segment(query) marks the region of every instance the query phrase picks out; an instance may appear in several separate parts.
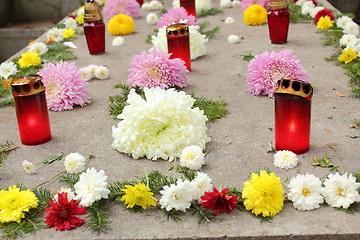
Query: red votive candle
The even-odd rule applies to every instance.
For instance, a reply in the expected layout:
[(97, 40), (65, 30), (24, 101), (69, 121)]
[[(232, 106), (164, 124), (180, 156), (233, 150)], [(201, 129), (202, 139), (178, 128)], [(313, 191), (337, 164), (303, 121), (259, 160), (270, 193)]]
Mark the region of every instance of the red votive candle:
[(278, 44), (282, 44), (287, 42), (288, 31), (290, 20), (290, 13), (288, 9), (288, 4), (287, 0), (271, 0), (269, 6), (269, 11), (267, 16), (268, 18), (268, 24), (270, 39), (272, 43)]
[(85, 34), (88, 47), (90, 54), (100, 54), (105, 52), (105, 26), (101, 12), (100, 6), (93, 0), (88, 0), (85, 6), (84, 24), (83, 26)]
[(186, 10), (189, 15), (193, 15), (194, 17), (198, 16), (196, 14), (196, 9), (195, 0), (180, 0), (180, 7), (182, 7)]
[(52, 139), (49, 119), (44, 86), (39, 75), (30, 75), (28, 76), (20, 77), (13, 80), (11, 84), (12, 90), (12, 94), (14, 98), (18, 127), (22, 144), (27, 145), (37, 145), (45, 143)]
[(137, 0), (137, 1), (140, 5), (141, 6), (143, 4), (144, 0)]
[(309, 83), (298, 80), (290, 79), (282, 79), (278, 81), (278, 87), (275, 92), (275, 150), (290, 150), (297, 154), (302, 154), (308, 152), (310, 145), (310, 130), (311, 108), (311, 100), (313, 92), (312, 86)]
[(172, 24), (167, 27), (166, 30), (168, 53), (172, 53), (170, 57), (170, 59), (179, 58), (185, 62), (185, 65), (188, 70), (191, 71), (191, 65), (190, 44), (190, 40), (189, 29), (187, 25), (185, 24)]

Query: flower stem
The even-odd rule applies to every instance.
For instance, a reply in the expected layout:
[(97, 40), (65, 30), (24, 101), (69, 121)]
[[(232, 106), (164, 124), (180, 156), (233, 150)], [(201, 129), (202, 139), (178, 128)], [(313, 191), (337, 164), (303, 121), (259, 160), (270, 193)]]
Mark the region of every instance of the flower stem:
[(327, 144), (327, 146), (333, 150), (335, 152), (339, 168), (341, 169), (341, 174), (343, 175), (345, 172), (340, 162), (340, 159), (338, 154), (337, 151), (333, 145)]
[(59, 176), (67, 172), (65, 170), (61, 172), (50, 178), (43, 182), (39, 184), (34, 188), (31, 190), (33, 191), (39, 187), (49, 182)]

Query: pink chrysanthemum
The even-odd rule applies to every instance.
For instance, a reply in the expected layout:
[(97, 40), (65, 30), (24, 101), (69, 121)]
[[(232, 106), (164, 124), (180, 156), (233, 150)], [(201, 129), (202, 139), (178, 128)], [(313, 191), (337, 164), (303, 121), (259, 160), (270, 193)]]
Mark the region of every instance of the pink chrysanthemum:
[(269, 6), (270, 0), (242, 0), (241, 5), (241, 9), (243, 13), (246, 9), (248, 7), (251, 5), (256, 4), (262, 6), (267, 10), (269, 9)]
[(108, 20), (119, 14), (125, 14), (135, 19), (139, 17), (139, 11), (140, 7), (139, 3), (135, 0), (107, 0), (103, 8), (103, 11), (105, 19)]
[(321, 17), (329, 16), (330, 20), (333, 21), (334, 19), (334, 18), (333, 14), (331, 10), (325, 8), (325, 9), (320, 10), (315, 16), (314, 19), (314, 23), (317, 23)]
[(191, 25), (198, 25), (196, 21), (196, 18), (192, 15), (188, 15), (187, 11), (182, 7), (179, 8), (169, 9), (166, 13), (162, 15), (161, 19), (157, 22), (157, 28), (159, 29), (162, 27), (166, 26), (166, 27), (174, 23), (180, 23), (178, 22), (185, 23), (190, 26)]
[(69, 110), (73, 109), (73, 105), (78, 105), (83, 106), (90, 103), (89, 96), (89, 91), (84, 87), (88, 84), (87, 79), (82, 79), (82, 71), (78, 69), (74, 63), (69, 63), (61, 61), (61, 62), (56, 64), (50, 63), (46, 64), (43, 69), (37, 73), (42, 77), (43, 84), (44, 83), (48, 109), (55, 111)]
[(132, 86), (149, 87), (156, 87), (167, 88), (170, 86), (176, 86), (182, 88), (186, 86), (188, 80), (186, 74), (188, 71), (185, 66), (183, 61), (179, 58), (169, 59), (171, 54), (167, 54), (162, 51), (163, 50), (152, 48), (148, 54), (144, 51), (140, 54), (133, 57), (130, 65), (132, 67), (128, 70), (131, 72), (128, 77), (128, 81)]
[(255, 95), (268, 95), (268, 97), (273, 97), (276, 86), (278, 80), (282, 78), (290, 78), (304, 81), (308, 81), (308, 76), (306, 71), (301, 65), (299, 60), (293, 55), (291, 50), (284, 50), (278, 53), (274, 52), (269, 53), (268, 51), (261, 54), (255, 56), (251, 61), (248, 66), (248, 72), (246, 75), (247, 77), (246, 82), (247, 80), (248, 91)]

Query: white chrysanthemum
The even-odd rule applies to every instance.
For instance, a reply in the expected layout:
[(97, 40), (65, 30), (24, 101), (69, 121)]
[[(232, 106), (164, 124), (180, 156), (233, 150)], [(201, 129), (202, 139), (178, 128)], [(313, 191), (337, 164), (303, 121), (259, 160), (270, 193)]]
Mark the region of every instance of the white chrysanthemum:
[(240, 8), (241, 6), (241, 2), (238, 0), (233, 0), (232, 3), (232, 7), (235, 8)]
[[(212, 1), (210, 0), (195, 0), (195, 2), (196, 12), (199, 13), (204, 10), (205, 11), (206, 11), (212, 8)], [(178, 0), (173, 0), (173, 8), (179, 8), (180, 6), (180, 1)]]
[(298, 0), (296, 3), (296, 5), (301, 6), (306, 2), (309, 0)]
[(64, 23), (66, 27), (67, 28), (71, 28), (75, 30), (76, 30), (78, 25), (77, 26), (77, 21), (73, 18), (69, 17), (65, 19)]
[(324, 182), (324, 196), (325, 200), (330, 206), (335, 207), (342, 207), (346, 209), (353, 203), (360, 200), (360, 195), (357, 189), (360, 187), (360, 183), (356, 183), (356, 178), (352, 174), (348, 175), (346, 172), (343, 176), (338, 173), (334, 174), (329, 174), (327, 179)]
[(182, 151), (181, 155), (180, 156), (180, 164), (181, 166), (186, 167), (192, 170), (199, 170), (205, 162), (204, 159), (205, 154), (203, 153), (202, 148), (196, 145), (192, 145), (192, 146), (185, 147)]
[(59, 42), (63, 40), (64, 38), (62, 32), (63, 34), (63, 29), (60, 29), (55, 27), (48, 30), (47, 35), (47, 39), (51, 39), (50, 38), (54, 40), (55, 42)]
[(293, 168), (297, 166), (298, 160), (297, 155), (291, 151), (286, 150), (282, 150), (277, 152), (274, 155), (274, 165), (277, 167), (282, 168), (289, 169)]
[(359, 56), (360, 56), (360, 42), (359, 44), (355, 45), (353, 49), (354, 50), (356, 51)]
[(161, 204), (161, 208), (165, 208), (167, 212), (173, 209), (184, 211), (191, 206), (191, 203), (194, 198), (195, 192), (192, 186), (188, 180), (183, 181), (182, 179), (178, 179), (176, 185), (174, 184), (169, 185), (171, 186), (164, 186), (160, 193), (162, 196), (160, 200), (159, 201), (160, 206)]
[(356, 36), (360, 35), (359, 34), (359, 27), (357, 23), (353, 22), (347, 22), (344, 27), (343, 32), (343, 33), (348, 34), (352, 34)]
[(96, 68), (94, 72), (94, 75), (96, 78), (101, 80), (109, 78), (110, 75), (109, 70), (106, 66), (100, 66), (96, 67)]
[(91, 206), (94, 202), (99, 200), (103, 198), (107, 199), (110, 192), (107, 188), (107, 181), (106, 183), (107, 177), (102, 169), (98, 173), (95, 168), (91, 168), (82, 173), (78, 182), (74, 186), (75, 191), (76, 195), (76, 200), (80, 200), (80, 205), (85, 207)]
[(339, 41), (339, 44), (346, 47), (351, 47), (353, 48), (358, 42), (358, 40), (356, 36), (351, 34), (344, 34)]
[(141, 10), (147, 11), (151, 11), (152, 10), (149, 2), (144, 2), (141, 7), (143, 9)]
[(22, 162), (22, 166), (25, 171), (30, 174), (35, 174), (36, 172), (35, 165), (32, 163), (25, 160)]
[(90, 80), (94, 78), (95, 77), (93, 73), (91, 68), (87, 67), (86, 67), (79, 69), (83, 72), (82, 77), (84, 79)]
[(132, 89), (129, 94), (127, 102), (128, 104), (117, 118), (121, 120), (117, 127), (113, 126), (112, 135), (114, 139), (112, 147), (137, 159), (145, 156), (149, 159), (155, 160), (160, 158), (171, 161), (180, 156), (182, 150), (186, 147), (192, 145), (198, 145), (204, 150), (205, 144), (211, 140), (206, 134), (207, 129), (206, 124), (207, 118), (202, 110), (198, 108), (192, 108), (195, 101), (192, 97), (184, 92), (173, 89), (149, 88), (144, 88), (145, 100)]
[[(205, 35), (203, 35), (197, 30), (199, 30), (199, 26), (190, 25), (189, 27), (190, 39), (190, 50), (191, 60), (194, 60), (201, 56), (205, 55), (207, 51), (205, 44), (208, 40)], [(158, 32), (157, 35), (152, 35), (152, 40), (151, 40), (154, 47), (163, 50), (164, 52), (168, 52), (167, 44), (166, 31), (166, 27), (161, 27)]]
[(93, 64), (91, 64), (87, 66), (88, 69), (91, 73), (91, 78), (88, 79), (91, 79), (95, 78), (95, 71), (98, 66)]
[(82, 15), (86, 14), (85, 13), (85, 9), (83, 5), (82, 7), (79, 8), (77, 12), (77, 16)]
[(112, 42), (112, 45), (115, 46), (121, 46), (125, 45), (125, 39), (123, 37), (117, 36), (119, 37), (115, 37)]
[(225, 24), (231, 24), (235, 22), (235, 20), (231, 17), (227, 17), (224, 21)]
[(64, 162), (65, 168), (67, 172), (71, 174), (78, 173), (79, 173), (85, 170), (85, 165), (86, 159), (81, 154), (77, 153), (70, 153), (65, 157)]
[(58, 193), (54, 195), (54, 201), (56, 201), (57, 203), (58, 199), (58, 194), (61, 193), (67, 193), (68, 202), (69, 201), (74, 200), (75, 198), (75, 194), (72, 190), (71, 188), (64, 188), (62, 187), (58, 192)]
[(41, 55), (47, 52), (48, 52), (48, 48), (46, 44), (42, 42), (36, 42), (32, 43), (32, 44), (28, 46), (28, 51), (36, 52), (39, 55)]
[(339, 18), (336, 21), (337, 28), (338, 27), (344, 29), (346, 24), (346, 23), (350, 22), (354, 22), (353, 21), (350, 17), (346, 16), (343, 16)]
[(228, 8), (232, 7), (232, 1), (230, 0), (220, 0), (220, 7), (223, 8)]
[(299, 210), (311, 210), (319, 208), (323, 201), (323, 195), (322, 197), (323, 190), (320, 179), (311, 174), (302, 175), (298, 174), (297, 176), (292, 178), (288, 186), (290, 190), (288, 197), (293, 203), (294, 207)]
[(11, 75), (17, 73), (17, 67), (15, 63), (11, 62), (2, 62), (0, 66), (0, 77), (7, 79)]
[(312, 11), (310, 10), (316, 7), (315, 6), (313, 2), (311, 1), (306, 1), (306, 2), (302, 4), (301, 9), (302, 14), (306, 15), (310, 13), (308, 12)]
[(158, 16), (154, 13), (150, 13), (146, 16), (146, 20), (147, 24), (153, 25), (157, 23), (158, 21)]
[(309, 14), (312, 18), (315, 18), (316, 14), (320, 11), (326, 8), (322, 7), (323, 6), (317, 6), (315, 7), (310, 9)]
[(212, 181), (209, 176), (205, 173), (199, 172), (198, 171), (196, 176), (190, 183), (192, 186), (195, 192), (194, 200), (195, 199), (199, 199), (203, 194), (204, 196), (204, 192), (210, 191), (212, 188)]
[(151, 10), (158, 10), (163, 8), (162, 2), (161, 4), (159, 1), (153, 0), (151, 2), (150, 0), (150, 4), (149, 2)]
[(228, 42), (231, 43), (236, 44), (234, 43), (239, 43), (240, 42), (240, 38), (236, 35), (232, 35), (234, 34), (228, 36)]

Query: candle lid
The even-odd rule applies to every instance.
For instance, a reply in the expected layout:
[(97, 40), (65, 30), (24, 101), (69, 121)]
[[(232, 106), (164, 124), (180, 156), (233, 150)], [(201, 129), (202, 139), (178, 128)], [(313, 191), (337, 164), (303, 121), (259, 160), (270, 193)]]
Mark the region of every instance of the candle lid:
[(87, 2), (85, 5), (85, 11), (84, 18), (84, 22), (90, 22), (103, 20), (103, 15), (102, 17), (101, 9), (97, 2), (94, 0), (87, 0)]
[(286, 0), (270, 0), (269, 7), (270, 10), (274, 10), (286, 8), (288, 7), (288, 1)]
[(169, 37), (176, 37), (189, 36), (189, 29), (187, 25), (183, 23), (177, 23), (179, 24), (175, 24), (169, 25), (166, 29), (166, 35)]
[(283, 78), (279, 80), (278, 79), (277, 86), (278, 86), (276, 90), (275, 89), (275, 94), (288, 94), (296, 96), (303, 97), (307, 99), (311, 99), (313, 94), (313, 89), (310, 83), (299, 80), (287, 78)]
[(17, 79), (12, 80), (11, 85), (12, 93), (15, 95), (29, 95), (33, 94), (38, 93), (44, 90), (44, 86), (41, 80), (42, 79), (40, 75), (27, 75), (29, 76), (24, 76), (16, 78)]

